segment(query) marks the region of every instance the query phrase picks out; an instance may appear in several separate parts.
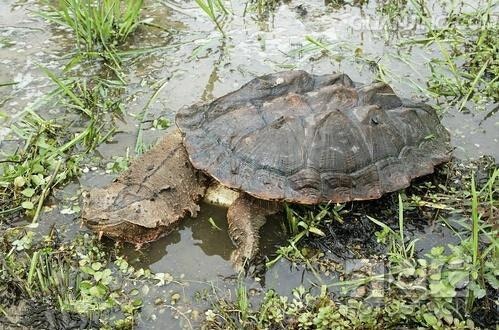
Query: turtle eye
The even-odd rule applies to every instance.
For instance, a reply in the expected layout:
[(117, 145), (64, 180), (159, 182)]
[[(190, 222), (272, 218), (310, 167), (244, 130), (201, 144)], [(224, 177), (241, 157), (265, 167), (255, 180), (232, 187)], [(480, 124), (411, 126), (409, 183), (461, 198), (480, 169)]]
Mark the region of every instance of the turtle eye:
[(378, 125), (380, 122), (378, 116), (374, 116), (372, 117), (371, 118), (371, 123), (374, 125)]

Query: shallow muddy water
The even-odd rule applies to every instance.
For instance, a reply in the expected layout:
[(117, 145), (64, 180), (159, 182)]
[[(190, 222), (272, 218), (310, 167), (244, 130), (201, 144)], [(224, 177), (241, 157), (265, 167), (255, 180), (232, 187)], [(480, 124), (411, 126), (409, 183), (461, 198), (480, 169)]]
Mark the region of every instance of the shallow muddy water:
[[(158, 86), (153, 84), (166, 78), (168, 81), (149, 110), (149, 119), (165, 116), (173, 121), (176, 110), (199, 101), (208, 101), (238, 88), (255, 76), (290, 68), (302, 69), (318, 74), (343, 71), (356, 81), (366, 84), (376, 77), (369, 67), (353, 61), (355, 52), (376, 60), (388, 69), (392, 87), (403, 99), (426, 100), (416, 86), (424, 86), (430, 74), (428, 62), (437, 52), (416, 47), (397, 47), (406, 37), (423, 35), (419, 26), (389, 31), (378, 25), (384, 18), (377, 13), (375, 0), (361, 7), (347, 6), (336, 9), (325, 6), (323, 1), (291, 1), (280, 6), (268, 20), (258, 20), (254, 14), (244, 12), (244, 1), (233, 0), (230, 9), (233, 13), (223, 24), (228, 38), (223, 38), (193, 1), (166, 1), (147, 1), (143, 15), (171, 32), (144, 26), (132, 37), (128, 48), (170, 46), (125, 62), (128, 81), (126, 115), (111, 143), (100, 146), (97, 151), (104, 165), (115, 156), (122, 156), (134, 146), (138, 125), (136, 117)], [(178, 312), (193, 315), (192, 310), (202, 311), (208, 306), (206, 301), (195, 302), (194, 294), (208, 290), (224, 292), (235, 287), (237, 276), (228, 261), (233, 247), (226, 232), (225, 209), (205, 205), (198, 219), (185, 220), (176, 232), (137, 251), (131, 246), (120, 249), (134, 266), (149, 267), (154, 272), (169, 273), (184, 284), (163, 289), (152, 288), (144, 297), (145, 305), (138, 324), (138, 329), (173, 329), (190, 324)], [(71, 34), (46, 23), (29, 12), (39, 10), (38, 1), (19, 1), (8, 0), (0, 2), (0, 82), (15, 82), (14, 86), (0, 87), (0, 146), (8, 144), (10, 123), (16, 122), (25, 109), (53, 87), (37, 65), (59, 71), (74, 50)], [(481, 111), (458, 112), (455, 108), (445, 107), (442, 121), (451, 133), (456, 157), (466, 159), (488, 154), (499, 160), (499, 115), (491, 112), (497, 105), (489, 104)], [(41, 217), (41, 231), (54, 224), (59, 228), (65, 228), (68, 239), (80, 230), (78, 214), (60, 214), (72, 202), (71, 197), (83, 189), (104, 185), (112, 180), (112, 175), (105, 173), (104, 168), (91, 168), (80, 180), (55, 193), (54, 209)], [(257, 291), (266, 288), (274, 288), (283, 295), (301, 283), (307, 285), (318, 280), (312, 273), (281, 260), (257, 280), (246, 278), (247, 285)], [(264, 254), (271, 254), (286, 240), (279, 220), (265, 226), (262, 235)], [(308, 46), (307, 36), (333, 44), (333, 49), (343, 52), (343, 60), (337, 61)], [(182, 292), (182, 298), (175, 308), (160, 308), (153, 303), (159, 297), (166, 297), (174, 292)], [(423, 241), (447, 240), (448, 236), (439, 228), (428, 228), (420, 232)], [(165, 131), (147, 129), (144, 133), (146, 143), (151, 143)], [(37, 110), (42, 116), (56, 116), (59, 110), (44, 105)], [(428, 5), (437, 17), (443, 10), (431, 1)], [(220, 231), (209, 223), (208, 218), (213, 218)], [(176, 12), (168, 3), (183, 9)], [(326, 281), (335, 281), (334, 275)]]

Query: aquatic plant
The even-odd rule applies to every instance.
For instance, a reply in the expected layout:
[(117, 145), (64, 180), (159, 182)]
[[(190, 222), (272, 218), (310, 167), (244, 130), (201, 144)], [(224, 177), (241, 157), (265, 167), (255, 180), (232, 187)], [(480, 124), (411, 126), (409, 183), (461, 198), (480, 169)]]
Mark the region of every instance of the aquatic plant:
[[(137, 135), (135, 145), (135, 153), (138, 155), (142, 154), (146, 149), (144, 145), (142, 137), (143, 131), (143, 126), (149, 110), (150, 109), (150, 105), (154, 102), (161, 91), (168, 83), (168, 79), (163, 79), (156, 84), (158, 86), (155, 91), (148, 100), (144, 107), (138, 116), (139, 121), (139, 126), (137, 131)], [(163, 127), (165, 128), (169, 126), (169, 122), (165, 122), (166, 125)]]
[(376, 9), (380, 14), (388, 18), (390, 22), (394, 22), (407, 12), (407, 0), (385, 0), (379, 2)]
[(278, 6), (281, 2), (281, 0), (249, 0), (247, 3), (247, 11), (255, 12), (256, 13), (258, 17), (268, 17), (270, 13), (272, 13)]
[(270, 267), (283, 257), (289, 258), (293, 255), (298, 255), (299, 258), (302, 257), (296, 246), (303, 238), (315, 235), (318, 236), (325, 236), (324, 232), (319, 228), (326, 223), (330, 223), (335, 221), (342, 222), (342, 216), (347, 212), (344, 208), (344, 204), (327, 204), (312, 207), (302, 206), (293, 206), (285, 205), (287, 231), (291, 237), (289, 240), (289, 245), (280, 247), (277, 251), (277, 257), (267, 263), (267, 267)]
[[(18, 228), (9, 231), (3, 235), (0, 247), (1, 251), (0, 264), (0, 303), (5, 309), (15, 306), (22, 301), (31, 299), (61, 313), (66, 312), (73, 313), (89, 319), (93, 325), (102, 328), (132, 328), (135, 321), (135, 316), (142, 304), (141, 300), (136, 297), (136, 290), (127, 291), (122, 288), (122, 282), (130, 277), (128, 267), (123, 268), (119, 261), (115, 263), (108, 263), (106, 254), (99, 243), (88, 235), (75, 237), (70, 243), (57, 243), (57, 233), (53, 231), (41, 241), (36, 241), (30, 229), (25, 230)], [(29, 320), (29, 315), (23, 316)]]
[(491, 100), (496, 103), (499, 99), (499, 55), (498, 45), (496, 41), (499, 30), (499, 25), (495, 19), (493, 13), (497, 8), (498, 4), (491, 0), (487, 0), (484, 4), (471, 8), (460, 6), (450, 6), (450, 11), (442, 25), (437, 26), (428, 17), (428, 9), (415, 5), (416, 13), (423, 23), (427, 30), (425, 38), (411, 38), (406, 44), (418, 43), (438, 51), (440, 56), (431, 59), (429, 63), (432, 75), (428, 82), (428, 90), (436, 95), (448, 98), (452, 104), (457, 105), (459, 110), (465, 109), (469, 100), (479, 104)]
[(68, 116), (80, 115), (84, 120), (85, 126), (78, 125), (82, 121), (76, 121), (71, 125), (63, 124), (67, 118), (52, 119), (48, 120), (37, 114), (33, 108), (26, 110), (26, 114), (21, 121), (12, 125), (10, 129), (15, 135), (18, 147), (10, 151), (3, 150), (1, 154), (0, 171), (0, 220), (24, 210), (32, 216), (32, 221), (36, 223), (45, 199), (54, 187), (68, 181), (80, 172), (79, 163), (84, 154), (109, 138), (114, 132), (113, 117), (122, 115), (122, 106), (119, 89), (109, 90), (103, 86), (113, 83), (119, 87), (119, 82), (96, 80), (91, 84), (80, 78), (68, 78), (62, 79), (46, 69), (46, 73), (57, 87), (40, 101), (39, 106), (50, 101), (62, 106)]
[(223, 25), (222, 23), (224, 19), (230, 12), (225, 5), (223, 0), (194, 0), (198, 6), (209, 18), (215, 25), (221, 34), (225, 37), (225, 33), (223, 29)]
[[(434, 54), (427, 63), (431, 75), (426, 78), (426, 86), (420, 86), (410, 78), (401, 79), (386, 66), (381, 56), (374, 56), (364, 52), (360, 45), (353, 45), (347, 40), (337, 40), (333, 42), (310, 36), (306, 37), (304, 45), (293, 50), (288, 54), (293, 57), (306, 55), (311, 58), (326, 56), (338, 64), (345, 61), (366, 65), (375, 75), (374, 79), (388, 83), (395, 81), (414, 87), (418, 91), (445, 104), (444, 108), (455, 105), (459, 110), (479, 108), (498, 100), (499, 78), (499, 53), (497, 43), (494, 37), (499, 33), (499, 25), (494, 15), (498, 5), (490, 0), (481, 1), (477, 6), (456, 2), (449, 6), (445, 1), (438, 1), (434, 4), (445, 12), (449, 12), (444, 18), (435, 16), (426, 6), (424, 2), (417, 0), (388, 0), (377, 4), (377, 11), (388, 21), (383, 21), (384, 37), (387, 41), (394, 36), (394, 30), (401, 37), (397, 24), (403, 17), (414, 20), (413, 35), (404, 39), (397, 45), (399, 51), (395, 53), (386, 53), (382, 56), (392, 58), (410, 67), (417, 73), (416, 67), (407, 57), (415, 43)], [(422, 31), (422, 36), (417, 32)]]
[(332, 61), (337, 62), (347, 61), (351, 63), (356, 63), (367, 67), (374, 75), (374, 79), (382, 82), (389, 83), (392, 81), (396, 81), (395, 75), (391, 70), (381, 63), (381, 58), (364, 53), (362, 49), (348, 42), (344, 41), (329, 42), (329, 41), (316, 38), (312, 36), (306, 36), (304, 45), (294, 49), (288, 54), (291, 56), (324, 56), (330, 58)]
[(140, 20), (140, 14), (143, 4), (143, 0), (131, 0), (127, 1), (117, 0), (60, 0), (56, 6), (50, 6), (50, 11), (39, 12), (39, 15), (52, 22), (71, 29), (75, 35), (78, 48), (90, 55), (97, 53), (117, 64), (119, 60), (116, 54), (116, 48), (123, 43), (132, 32), (142, 23)]

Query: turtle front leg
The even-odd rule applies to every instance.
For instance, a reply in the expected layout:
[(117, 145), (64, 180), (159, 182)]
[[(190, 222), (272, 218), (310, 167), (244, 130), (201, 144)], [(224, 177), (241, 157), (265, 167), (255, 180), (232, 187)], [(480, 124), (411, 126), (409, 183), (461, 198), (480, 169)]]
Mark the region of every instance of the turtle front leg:
[(259, 243), (259, 229), (266, 223), (266, 217), (279, 212), (281, 208), (279, 203), (267, 201), (259, 200), (247, 194), (241, 194), (228, 209), (227, 217), (229, 230), (229, 235), (236, 248), (231, 255), (231, 261), (237, 270), (243, 269), (246, 260), (250, 260), (255, 256), (258, 251)]

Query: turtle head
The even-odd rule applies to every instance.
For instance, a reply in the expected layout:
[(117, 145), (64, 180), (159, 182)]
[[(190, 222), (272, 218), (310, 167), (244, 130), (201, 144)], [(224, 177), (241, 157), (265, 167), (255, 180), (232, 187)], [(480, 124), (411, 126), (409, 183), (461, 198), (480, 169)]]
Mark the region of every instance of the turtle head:
[(117, 198), (117, 192), (110, 189), (93, 188), (93, 190), (82, 192), (82, 220), (85, 225), (95, 232), (104, 232), (107, 228), (112, 227), (114, 223), (119, 223), (119, 210), (114, 206)]
[(83, 201), (82, 214), (82, 221), (88, 228), (97, 233), (99, 237), (106, 236), (120, 241), (124, 241), (139, 244), (159, 238), (160, 230), (164, 230), (163, 226), (159, 225), (160, 220), (157, 213), (150, 212), (150, 204), (155, 202), (149, 198), (148, 192), (139, 191), (141, 187), (134, 185), (125, 185), (119, 182), (115, 182), (106, 188), (96, 188), (83, 192), (82, 197)]

